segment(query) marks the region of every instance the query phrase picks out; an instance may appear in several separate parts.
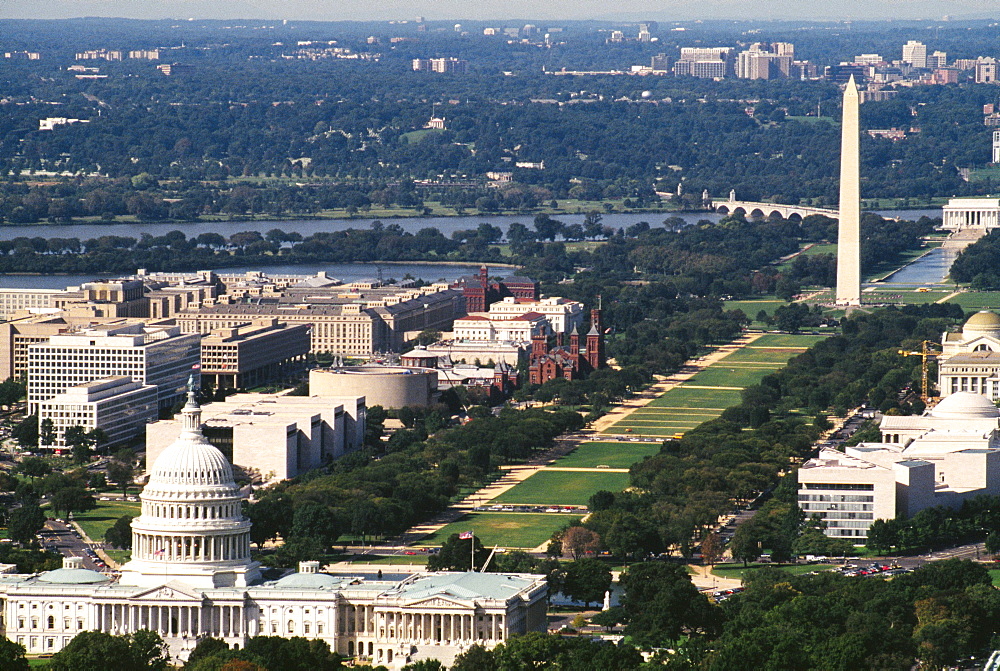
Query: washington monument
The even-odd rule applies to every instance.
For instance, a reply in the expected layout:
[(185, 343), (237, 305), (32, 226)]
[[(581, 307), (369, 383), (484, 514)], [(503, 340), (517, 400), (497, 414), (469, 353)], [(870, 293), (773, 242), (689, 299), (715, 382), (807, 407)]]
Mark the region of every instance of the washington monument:
[(860, 215), (859, 96), (853, 75), (844, 90), (843, 104), (839, 207), (837, 273), (836, 303), (842, 305), (860, 305)]

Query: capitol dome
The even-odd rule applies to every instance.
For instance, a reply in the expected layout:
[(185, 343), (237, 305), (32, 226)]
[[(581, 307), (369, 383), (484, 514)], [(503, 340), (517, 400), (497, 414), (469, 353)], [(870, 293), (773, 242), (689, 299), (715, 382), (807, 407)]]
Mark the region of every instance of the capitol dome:
[(201, 429), (201, 410), (195, 398), (194, 379), (189, 383), (188, 402), (181, 412), (182, 428), (179, 438), (161, 453), (149, 470), (150, 478), (140, 495), (141, 515), (132, 521), (133, 551), (132, 559), (123, 569), (121, 584), (159, 584), (173, 576), (195, 586), (216, 587), (245, 585), (260, 579), (259, 565), (250, 558), (250, 522), (242, 511), (244, 496), (234, 480), (233, 469), (224, 455), (206, 440)]
[(1000, 315), (988, 310), (984, 310), (978, 312), (968, 319), (963, 328), (963, 335), (967, 338), (979, 335), (988, 335), (1000, 337)]
[(969, 392), (957, 392), (948, 396), (928, 412), (930, 416), (943, 419), (987, 419), (1000, 418), (1000, 410), (986, 396)]

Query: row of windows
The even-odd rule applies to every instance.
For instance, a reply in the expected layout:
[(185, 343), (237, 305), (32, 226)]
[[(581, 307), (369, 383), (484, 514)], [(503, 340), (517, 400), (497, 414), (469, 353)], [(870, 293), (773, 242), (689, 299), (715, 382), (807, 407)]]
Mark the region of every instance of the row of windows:
[(865, 519), (870, 520), (874, 519), (873, 513), (855, 512), (829, 511), (816, 511), (812, 513), (825, 520)]
[(840, 510), (843, 511), (872, 511), (874, 507), (873, 504), (867, 503), (806, 503), (800, 506), (803, 510), (807, 511), (811, 510), (820, 511)]
[(798, 498), (799, 502), (806, 502), (810, 501), (836, 503), (870, 503), (874, 501), (874, 496), (866, 495), (840, 495), (834, 494), (828, 495), (814, 494), (810, 495), (804, 494), (800, 494)]
[(801, 488), (806, 489), (829, 490), (854, 491), (874, 491), (874, 485), (870, 484), (846, 483), (802, 483)]

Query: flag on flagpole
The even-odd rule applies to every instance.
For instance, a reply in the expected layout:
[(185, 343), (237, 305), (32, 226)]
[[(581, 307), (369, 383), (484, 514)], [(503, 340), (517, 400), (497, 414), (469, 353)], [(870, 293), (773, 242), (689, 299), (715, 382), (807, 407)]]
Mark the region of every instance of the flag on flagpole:
[(154, 556), (160, 556), (164, 554), (164, 549), (160, 548), (162, 549), (159, 549), (154, 552)]
[(474, 535), (472, 531), (464, 531), (466, 532), (461, 532), (459, 535), (459, 539), (462, 540), (467, 540), (472, 539)]

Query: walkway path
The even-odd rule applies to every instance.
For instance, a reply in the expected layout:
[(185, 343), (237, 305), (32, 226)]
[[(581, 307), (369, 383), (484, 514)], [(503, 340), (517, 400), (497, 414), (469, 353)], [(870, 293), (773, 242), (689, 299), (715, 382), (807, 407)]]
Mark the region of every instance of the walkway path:
[[(590, 429), (558, 438), (555, 446), (536, 456), (527, 463), (503, 468), (503, 473), (500, 478), (454, 504), (431, 520), (411, 528), (393, 542), (400, 545), (411, 544), (437, 531), (483, 504), (499, 496), (567, 454), (584, 442), (603, 439), (600, 432), (627, 417), (636, 410), (645, 406), (664, 393), (692, 377), (703, 369), (717, 362), (726, 356), (761, 337), (762, 333), (746, 334), (700, 358), (687, 363), (678, 373), (662, 378), (642, 392), (627, 400), (593, 423)], [(573, 470), (603, 472), (627, 472), (627, 469), (580, 469)], [(571, 470), (567, 467), (557, 470)]]

